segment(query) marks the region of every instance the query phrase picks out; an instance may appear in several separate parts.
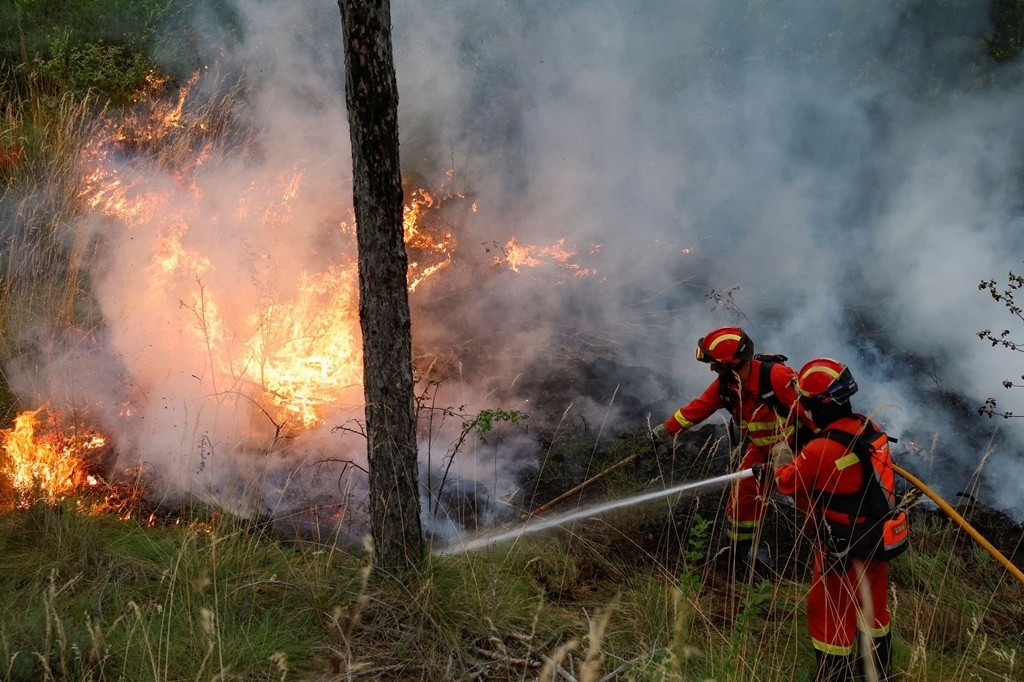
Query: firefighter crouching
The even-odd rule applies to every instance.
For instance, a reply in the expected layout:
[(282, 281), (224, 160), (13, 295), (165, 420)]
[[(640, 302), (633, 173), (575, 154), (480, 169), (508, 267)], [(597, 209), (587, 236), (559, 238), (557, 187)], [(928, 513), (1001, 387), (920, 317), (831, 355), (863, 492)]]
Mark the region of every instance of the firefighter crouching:
[[(773, 449), (772, 467), (755, 467), (756, 478), (767, 478), (772, 468), (778, 491), (793, 498), (797, 507), (812, 518), (818, 535), (806, 612), (808, 626), (818, 665), (816, 682), (843, 682), (853, 679), (855, 665), (863, 679), (890, 680), (891, 654), (890, 615), (887, 604), (888, 581), (886, 561), (901, 553), (908, 546), (906, 513), (896, 509), (889, 439), (868, 417), (854, 412), (848, 399), (859, 389), (849, 369), (833, 359), (821, 358), (808, 362), (797, 375), (798, 400), (820, 431), (797, 450), (796, 458), (784, 444)], [(866, 628), (871, 651), (862, 650), (855, 664), (854, 657), (858, 620)], [(874, 667), (875, 677), (868, 676), (868, 668)]]
[[(796, 399), (794, 370), (785, 364), (785, 356), (755, 356), (753, 342), (741, 327), (727, 326), (710, 331), (697, 342), (696, 359), (707, 364), (718, 376), (703, 392), (653, 430), (654, 437), (660, 441), (666, 441), (704, 421), (720, 409), (728, 410), (748, 443), (740, 468), (747, 469), (769, 461), (771, 448), (778, 443), (791, 441), (795, 433), (795, 425), (802, 422), (802, 411)], [(755, 568), (764, 568), (769, 556), (763, 547), (753, 547), (770, 489), (753, 478), (744, 478), (733, 485), (727, 508), (727, 535), (734, 542), (735, 554), (730, 564), (735, 571), (746, 570), (752, 562)]]

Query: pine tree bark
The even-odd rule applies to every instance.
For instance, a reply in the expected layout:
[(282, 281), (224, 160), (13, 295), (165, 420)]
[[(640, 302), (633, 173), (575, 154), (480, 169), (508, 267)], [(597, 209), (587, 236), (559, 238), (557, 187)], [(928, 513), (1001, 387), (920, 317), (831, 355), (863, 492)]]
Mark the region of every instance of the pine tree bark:
[(409, 568), (424, 557), (418, 486), (416, 434), (411, 344), (411, 326), (407, 286), (408, 259), (403, 239), (403, 198), (399, 157), (397, 87), (392, 50), (389, 0), (340, 0), (346, 71), (346, 94), (353, 161), (354, 206), (357, 228), (360, 298), (359, 312), (363, 341), (364, 387), (369, 473), (369, 501), (375, 565), (389, 569)]

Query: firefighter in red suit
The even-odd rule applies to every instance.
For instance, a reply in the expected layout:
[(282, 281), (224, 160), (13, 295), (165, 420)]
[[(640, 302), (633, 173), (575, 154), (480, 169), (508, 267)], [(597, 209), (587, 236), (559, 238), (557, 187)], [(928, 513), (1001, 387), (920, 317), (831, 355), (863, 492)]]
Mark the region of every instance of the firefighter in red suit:
[[(710, 331), (697, 342), (696, 359), (707, 364), (719, 376), (699, 395), (652, 431), (657, 440), (666, 440), (686, 431), (705, 420), (721, 409), (728, 410), (748, 443), (739, 469), (746, 469), (769, 461), (771, 448), (778, 443), (790, 441), (794, 437), (795, 425), (801, 424), (801, 410), (796, 399), (794, 370), (781, 361), (769, 362), (754, 356), (754, 343), (740, 327), (728, 326)], [(735, 544), (737, 561), (732, 564), (734, 570), (747, 567), (746, 562), (764, 563), (768, 556), (762, 547), (754, 551), (753, 542), (757, 537), (770, 485), (763, 488), (755, 478), (744, 478), (733, 485), (727, 508), (727, 535)]]
[[(870, 664), (862, 654), (860, 661), (862, 675), (866, 666), (873, 665), (879, 680), (887, 680), (891, 661), (890, 616), (887, 604), (887, 563), (873, 559), (853, 559), (846, 562), (836, 561), (824, 542), (819, 542), (815, 551), (812, 579), (806, 610), (809, 631), (818, 661), (817, 682), (844, 682), (853, 678), (855, 644), (859, 617), (871, 640), (874, 659)], [(838, 500), (861, 494), (865, 485), (865, 474), (859, 458), (845, 445), (826, 436), (808, 440), (798, 451), (795, 458), (781, 446), (772, 452), (775, 480), (779, 492), (793, 498), (796, 505), (817, 526), (819, 539), (825, 537), (822, 532), (831, 525), (853, 525), (857, 519), (839, 510)], [(871, 423), (853, 411), (848, 399), (857, 391), (857, 385), (848, 368), (832, 359), (820, 358), (809, 362), (798, 372), (797, 387), (800, 403), (821, 431), (840, 430), (856, 437)]]

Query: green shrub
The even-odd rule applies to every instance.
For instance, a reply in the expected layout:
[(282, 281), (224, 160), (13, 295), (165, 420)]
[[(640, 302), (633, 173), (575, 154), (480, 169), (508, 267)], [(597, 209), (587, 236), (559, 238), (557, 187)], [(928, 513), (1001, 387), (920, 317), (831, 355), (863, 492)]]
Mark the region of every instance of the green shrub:
[(50, 85), (45, 90), (52, 92), (70, 92), (82, 99), (95, 95), (116, 105), (127, 105), (137, 100), (147, 86), (147, 76), (155, 72), (155, 67), (141, 54), (131, 51), (124, 46), (107, 44), (101, 41), (78, 46), (71, 44), (70, 31), (63, 29), (51, 35), (47, 58), (36, 58), (33, 65), (35, 72)]
[(1015, 58), (1024, 47), (1024, 0), (992, 0), (990, 7), (990, 13), (993, 30), (988, 46), (990, 56), (997, 61), (1005, 61)]

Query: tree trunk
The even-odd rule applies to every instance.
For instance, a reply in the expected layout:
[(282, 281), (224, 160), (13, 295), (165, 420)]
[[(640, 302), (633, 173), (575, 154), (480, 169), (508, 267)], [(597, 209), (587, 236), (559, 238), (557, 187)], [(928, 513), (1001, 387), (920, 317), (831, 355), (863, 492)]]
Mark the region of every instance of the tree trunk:
[(397, 120), (398, 98), (392, 50), (389, 0), (340, 0), (346, 69), (346, 94), (353, 161), (354, 202), (359, 257), (360, 313), (364, 360), (364, 387), (369, 473), (369, 503), (376, 564), (387, 569), (410, 568), (423, 558), (423, 545), (418, 488), (416, 434), (410, 316), (407, 287), (407, 257), (403, 236), (402, 194)]

